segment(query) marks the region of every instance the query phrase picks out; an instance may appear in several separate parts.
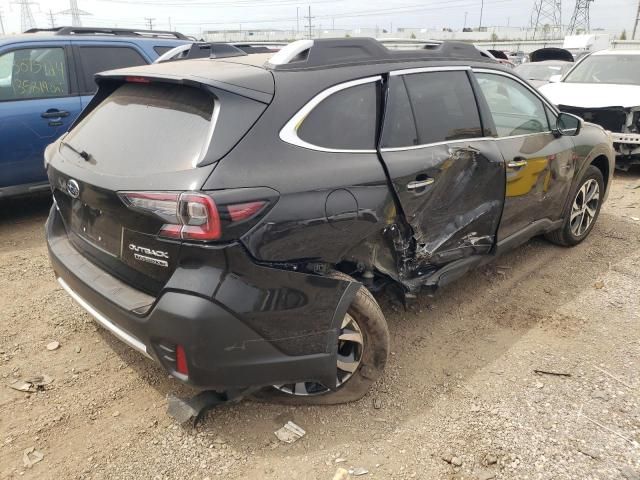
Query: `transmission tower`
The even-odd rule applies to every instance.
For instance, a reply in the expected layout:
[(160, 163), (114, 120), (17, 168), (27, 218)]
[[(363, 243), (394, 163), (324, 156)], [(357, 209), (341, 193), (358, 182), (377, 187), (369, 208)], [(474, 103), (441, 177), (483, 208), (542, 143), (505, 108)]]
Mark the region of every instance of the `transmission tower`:
[(81, 16), (86, 15), (91, 15), (90, 13), (79, 9), (77, 4), (77, 0), (70, 0), (70, 8), (66, 10), (59, 12), (60, 14), (67, 15), (71, 15), (72, 19), (72, 25), (77, 27), (82, 26)]
[(36, 27), (36, 26), (33, 14), (31, 10), (31, 5), (36, 3), (29, 0), (15, 0), (11, 2), (20, 6), (21, 16), (21, 31), (25, 31)]
[(576, 0), (576, 4), (568, 29), (568, 33), (590, 33), (590, 16), (589, 11), (590, 3), (595, 0)]
[(530, 27), (533, 31), (533, 39), (553, 39), (562, 37), (562, 11), (561, 0), (535, 0), (531, 16)]

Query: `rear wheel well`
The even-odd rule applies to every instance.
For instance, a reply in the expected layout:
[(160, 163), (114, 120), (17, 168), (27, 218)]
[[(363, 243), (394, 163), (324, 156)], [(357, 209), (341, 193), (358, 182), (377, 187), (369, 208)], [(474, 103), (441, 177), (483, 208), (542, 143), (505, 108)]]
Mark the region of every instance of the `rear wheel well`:
[(604, 181), (604, 187), (605, 191), (607, 190), (609, 181), (609, 162), (606, 156), (602, 155), (595, 158), (590, 164), (594, 166), (600, 170), (602, 174)]

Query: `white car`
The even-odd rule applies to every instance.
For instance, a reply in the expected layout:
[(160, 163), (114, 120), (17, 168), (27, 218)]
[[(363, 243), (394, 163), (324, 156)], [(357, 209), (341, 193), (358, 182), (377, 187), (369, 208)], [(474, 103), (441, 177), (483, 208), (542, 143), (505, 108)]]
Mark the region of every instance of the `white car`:
[(563, 111), (577, 115), (590, 122), (598, 124), (610, 132), (616, 153), (616, 167), (626, 170), (632, 165), (640, 165), (640, 50), (602, 50), (582, 58), (559, 82), (546, 84), (540, 87), (540, 91)]

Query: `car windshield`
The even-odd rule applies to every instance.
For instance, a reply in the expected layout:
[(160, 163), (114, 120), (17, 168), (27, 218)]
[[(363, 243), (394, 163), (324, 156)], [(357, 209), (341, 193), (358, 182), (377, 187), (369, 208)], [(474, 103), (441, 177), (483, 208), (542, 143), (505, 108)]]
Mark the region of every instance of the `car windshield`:
[(640, 55), (617, 54), (615, 55), (591, 55), (579, 64), (575, 68), (564, 80), (564, 82), (571, 83), (592, 83), (623, 84), (640, 85)]
[(534, 80), (549, 81), (550, 78), (555, 75), (562, 75), (567, 71), (572, 64), (568, 63), (565, 65), (539, 64), (530, 63), (532, 64), (524, 64), (516, 67), (515, 71), (524, 77), (530, 80)]

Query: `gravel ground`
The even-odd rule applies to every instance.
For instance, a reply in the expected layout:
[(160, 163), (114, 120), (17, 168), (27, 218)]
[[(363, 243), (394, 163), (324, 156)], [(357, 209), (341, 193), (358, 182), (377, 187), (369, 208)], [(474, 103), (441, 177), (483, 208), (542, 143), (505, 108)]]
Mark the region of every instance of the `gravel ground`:
[[(212, 411), (196, 429), (178, 427), (165, 413), (168, 394), (186, 395), (190, 392), (147, 360), (98, 327), (57, 285), (48, 264), (42, 229), (48, 206), (47, 198), (0, 202), (0, 478), (185, 479), (332, 479), (340, 467), (373, 479), (640, 479), (640, 174), (618, 174), (609, 200), (590, 239), (570, 250), (537, 239), (445, 288), (434, 297), (423, 295), (406, 311), (385, 296), (378, 298), (388, 319), (392, 336), (392, 352), (385, 376), (364, 399), (353, 404), (327, 407), (294, 407), (245, 401)], [(49, 375), (53, 380), (43, 391), (30, 394), (10, 389), (8, 383), (36, 375)], [(280, 443), (272, 432), (291, 419), (306, 430), (308, 435), (292, 445)], [(46, 345), (54, 341), (61, 345), (51, 352)], [(24, 453), (29, 461), (42, 460), (25, 468)]]

